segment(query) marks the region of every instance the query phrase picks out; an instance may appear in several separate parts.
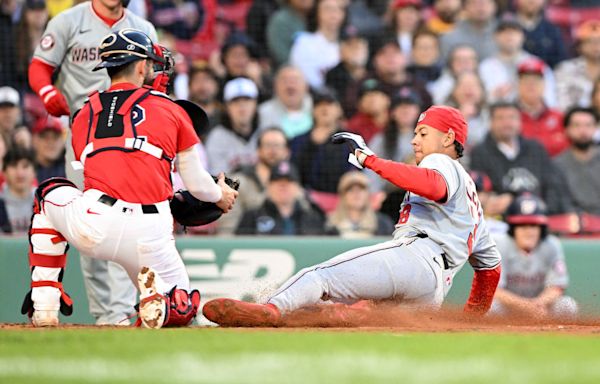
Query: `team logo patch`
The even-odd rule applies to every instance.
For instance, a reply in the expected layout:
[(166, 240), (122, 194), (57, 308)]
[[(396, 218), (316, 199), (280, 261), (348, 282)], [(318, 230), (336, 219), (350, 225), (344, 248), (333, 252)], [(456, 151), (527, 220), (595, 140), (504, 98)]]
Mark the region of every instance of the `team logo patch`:
[(132, 122), (134, 126), (137, 126), (142, 123), (145, 119), (145, 109), (139, 105), (135, 105), (132, 109)]
[(536, 202), (533, 200), (524, 200), (521, 204), (521, 209), (524, 215), (530, 215), (534, 213), (537, 207)]
[(426, 113), (424, 112), (420, 114), (418, 118), (417, 122), (420, 122), (425, 119)]
[(135, 46), (133, 44), (129, 44), (128, 46), (127, 44), (127, 50), (130, 50), (131, 51), (135, 49)]
[(55, 40), (52, 34), (46, 34), (41, 38), (40, 43), (40, 48), (45, 51), (46, 51), (52, 48), (55, 44)]

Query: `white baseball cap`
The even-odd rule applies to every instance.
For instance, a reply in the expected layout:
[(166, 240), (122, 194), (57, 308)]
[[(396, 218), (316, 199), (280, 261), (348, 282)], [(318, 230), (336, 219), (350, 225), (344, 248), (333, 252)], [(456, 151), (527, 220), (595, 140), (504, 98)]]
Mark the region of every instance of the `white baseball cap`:
[(226, 83), (224, 90), (224, 101), (227, 102), (239, 98), (245, 98), (258, 99), (258, 89), (254, 82), (247, 78), (238, 77)]
[(0, 87), (0, 105), (9, 105), (18, 106), (20, 101), (20, 97), (18, 91), (17, 92), (14, 88), (7, 86), (3, 86), (5, 87)]

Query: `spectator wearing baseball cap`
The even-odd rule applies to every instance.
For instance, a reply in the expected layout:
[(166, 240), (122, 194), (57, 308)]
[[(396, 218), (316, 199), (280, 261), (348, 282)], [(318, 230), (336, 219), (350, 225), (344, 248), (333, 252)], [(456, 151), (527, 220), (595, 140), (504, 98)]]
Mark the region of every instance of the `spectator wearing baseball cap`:
[(388, 236), (393, 232), (394, 228), (392, 220), (388, 217), (376, 211), (371, 207), (371, 203), (369, 189), (369, 179), (363, 172), (355, 171), (345, 173), (340, 180), (338, 188), (339, 201), (335, 210), (329, 214), (326, 226), (328, 232), (334, 232), (338, 234), (343, 238), (365, 238), (373, 236)]
[(524, 46), (525, 50), (539, 58), (553, 68), (560, 62), (567, 58), (567, 51), (565, 47), (565, 43), (560, 29), (545, 16), (545, 8), (548, 2), (545, 0), (540, 1), (518, 0), (514, 2), (516, 9), (516, 15), (517, 19), (525, 31), (525, 41)]
[(252, 163), (255, 159), (256, 136), (258, 124), (257, 103), (259, 92), (255, 83), (247, 78), (240, 77), (227, 82), (224, 88), (225, 115), (223, 116), (222, 123), (213, 128), (209, 133), (206, 139), (206, 147), (208, 159), (208, 169), (213, 175), (222, 172), (229, 172), (244, 164)]
[(434, 0), (433, 7), (434, 14), (426, 23), (427, 28), (438, 35), (442, 35), (447, 33), (454, 29), (454, 27), (459, 17), (461, 10), (461, 0)]
[(290, 65), (286, 65), (279, 68), (275, 76), (274, 85), (274, 97), (260, 105), (258, 110), (260, 123), (259, 129), (262, 129), (275, 126), (280, 127), (286, 134), (289, 139), (308, 132), (312, 126), (312, 100), (309, 93), (308, 85), (301, 71), (297, 68)]
[(347, 149), (332, 143), (330, 139), (333, 134), (341, 130), (340, 124), (342, 116), (341, 106), (335, 95), (329, 89), (313, 94), (313, 126), (310, 131), (293, 139), (291, 143), (292, 161), (300, 171), (301, 184), (309, 194), (327, 194), (335, 198), (339, 179), (342, 175), (351, 168), (346, 160), (347, 156)]
[(358, 112), (348, 121), (347, 128), (350, 132), (356, 133), (362, 136), (367, 143), (378, 133), (383, 131), (388, 122), (389, 116), (390, 98), (378, 80), (373, 78), (365, 79), (361, 84), (359, 91)]
[(322, 215), (311, 207), (301, 204), (300, 197), (302, 191), (298, 172), (294, 165), (286, 160), (272, 167), (268, 184), (265, 202), (258, 208), (245, 212), (235, 233), (239, 235), (284, 235), (288, 236), (309, 235), (319, 235), (324, 234), (324, 223)]
[(557, 66), (555, 72), (557, 85), (558, 99), (558, 107), (563, 112), (572, 107), (577, 106), (588, 107), (591, 103), (591, 95), (594, 80), (600, 78), (600, 20), (588, 20), (580, 25), (576, 30), (575, 35), (579, 57), (564, 61)]
[(36, 121), (32, 130), (32, 145), (35, 157), (35, 168), (37, 179), (40, 182), (52, 177), (65, 177), (65, 162), (64, 158), (65, 144), (64, 128), (60, 119), (49, 116), (46, 118), (41, 118)]
[(349, 24), (342, 29), (340, 40), (340, 63), (326, 73), (325, 79), (327, 87), (335, 91), (339, 96), (344, 113), (346, 117), (350, 117), (356, 111), (356, 107), (349, 94), (349, 90), (356, 89), (360, 83), (364, 80), (367, 74), (367, 66), (369, 55), (369, 43), (367, 38), (360, 31), (356, 26)]
[(388, 33), (396, 38), (401, 49), (405, 55), (410, 56), (412, 50), (413, 38), (418, 29), (422, 26), (423, 22), (421, 11), (423, 5), (421, 0), (393, 0), (390, 4), (389, 18), (390, 22), (389, 31)]
[(10, 138), (18, 126), (21, 119), (20, 97), (18, 92), (13, 87), (4, 86), (0, 88), (0, 134)]
[(346, 14), (346, 4), (341, 0), (317, 0), (313, 9), (308, 15), (307, 32), (302, 33), (295, 39), (290, 52), (290, 63), (301, 70), (312, 89), (319, 89), (325, 85), (325, 73), (340, 62), (340, 52), (339, 43), (340, 35)]
[[(518, 76), (517, 71), (518, 65), (524, 61), (534, 59), (535, 57), (523, 49), (524, 37), (524, 31), (520, 24), (514, 19), (508, 18), (500, 21), (496, 28), (495, 39), (498, 49), (496, 53), (481, 62), (479, 71), (487, 92), (487, 99), (490, 104), (499, 101), (507, 101), (512, 102), (516, 100), (517, 94), (517, 89), (516, 85)], [(550, 67), (544, 66), (544, 79), (546, 83), (544, 96), (545, 102), (548, 106), (556, 106), (555, 80)]]
[(568, 147), (569, 143), (563, 127), (563, 118), (562, 114), (559, 110), (548, 107), (543, 97), (544, 93), (545, 82), (543, 77), (545, 72), (546, 66), (540, 59), (532, 58), (521, 63), (518, 67), (518, 101), (521, 111), (522, 129), (521, 134), (526, 138), (536, 140), (542, 144), (551, 156), (556, 156)]

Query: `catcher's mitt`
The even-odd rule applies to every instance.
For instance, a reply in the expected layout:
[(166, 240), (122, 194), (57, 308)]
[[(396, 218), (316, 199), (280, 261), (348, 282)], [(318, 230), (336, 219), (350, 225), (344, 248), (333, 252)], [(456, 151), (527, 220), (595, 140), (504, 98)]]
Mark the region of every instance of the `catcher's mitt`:
[[(171, 212), (175, 220), (182, 225), (191, 227), (205, 225), (215, 221), (220, 218), (223, 212), (215, 203), (205, 202), (199, 200), (186, 190), (180, 190), (175, 193), (173, 198), (170, 203)], [(235, 190), (239, 189), (239, 180), (235, 180), (225, 177), (225, 183)], [(213, 176), (215, 183), (218, 177)]]

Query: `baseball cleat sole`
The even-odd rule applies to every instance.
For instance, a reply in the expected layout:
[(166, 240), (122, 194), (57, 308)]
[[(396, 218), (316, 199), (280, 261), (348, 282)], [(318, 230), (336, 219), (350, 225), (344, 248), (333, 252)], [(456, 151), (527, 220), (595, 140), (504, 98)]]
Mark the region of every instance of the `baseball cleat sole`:
[(59, 323), (58, 311), (54, 310), (35, 310), (32, 315), (31, 319), (32, 323), (35, 327), (58, 327)]
[(141, 319), (142, 327), (156, 329), (161, 328), (165, 320), (166, 314), (166, 301), (165, 297), (156, 291), (155, 281), (156, 273), (152, 268), (146, 267), (142, 267), (142, 268), (138, 275), (138, 284), (140, 292), (139, 318)]
[(215, 299), (206, 303), (203, 308), (203, 314), (207, 319), (224, 327), (273, 327), (279, 324), (281, 317), (279, 310), (273, 305), (256, 304), (230, 299)]

